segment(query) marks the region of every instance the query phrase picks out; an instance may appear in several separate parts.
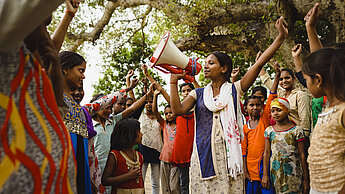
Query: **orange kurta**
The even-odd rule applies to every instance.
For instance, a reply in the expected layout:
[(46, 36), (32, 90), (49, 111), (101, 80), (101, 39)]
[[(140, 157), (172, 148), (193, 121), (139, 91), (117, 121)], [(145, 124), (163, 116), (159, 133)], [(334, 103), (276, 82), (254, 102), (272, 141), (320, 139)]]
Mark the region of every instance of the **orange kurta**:
[(251, 129), (248, 123), (244, 125), (243, 129), (244, 133), (244, 138), (241, 143), (242, 147), (242, 154), (247, 157), (247, 167), (249, 175), (252, 180), (261, 180), (259, 175), (260, 169), (260, 164), (263, 157), (264, 150), (265, 146), (265, 140), (264, 135), (265, 129), (269, 126), (270, 120), (270, 105), (273, 99), (277, 97), (277, 94), (270, 94), (267, 101), (264, 111), (261, 116), (258, 124), (255, 129)]

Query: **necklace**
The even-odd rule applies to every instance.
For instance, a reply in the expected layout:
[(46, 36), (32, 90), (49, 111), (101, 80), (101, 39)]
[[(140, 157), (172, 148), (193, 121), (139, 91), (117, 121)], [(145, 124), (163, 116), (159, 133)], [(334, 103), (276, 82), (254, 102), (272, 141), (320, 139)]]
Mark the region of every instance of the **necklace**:
[(337, 111), (337, 106), (333, 106), (329, 111), (325, 112), (321, 112), (318, 116), (318, 120), (317, 122), (321, 124), (324, 124), (330, 121), (330, 116)]
[[(120, 154), (125, 158), (127, 167), (128, 170), (133, 167), (140, 169), (140, 164), (138, 152), (136, 152), (136, 160), (134, 161), (125, 154), (124, 152), (120, 151)], [(136, 182), (139, 183), (140, 178), (138, 178), (137, 177)]]

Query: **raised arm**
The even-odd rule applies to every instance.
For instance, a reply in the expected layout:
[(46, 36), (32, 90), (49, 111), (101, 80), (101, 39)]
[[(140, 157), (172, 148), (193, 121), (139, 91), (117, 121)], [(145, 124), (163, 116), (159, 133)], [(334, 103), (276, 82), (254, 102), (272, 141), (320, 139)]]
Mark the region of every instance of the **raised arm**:
[(26, 46), (33, 52), (38, 53), (37, 58), (40, 62), (45, 71), (49, 77), (51, 81), (56, 101), (58, 106), (64, 106), (63, 95), (64, 89), (64, 85), (67, 85), (63, 76), (61, 67), (58, 54), (48, 33), (45, 24), (41, 24), (40, 26), (33, 31), (30, 35), (26, 37), (25, 42)]
[(196, 100), (190, 95), (186, 96), (188, 97), (184, 99), (182, 103), (181, 104), (180, 98), (178, 92), (177, 84), (178, 80), (183, 78), (185, 76), (185, 72), (182, 74), (171, 74), (170, 81), (170, 104), (175, 115), (176, 114), (177, 116), (186, 114), (192, 109), (194, 105)]
[(299, 82), (305, 87), (307, 87), (306, 82), (306, 81), (303, 76), (302, 71), (302, 62), (300, 58), (300, 57), (302, 50), (302, 45), (300, 44), (296, 44), (292, 49), (292, 56), (294, 60), (295, 69), (296, 71), (295, 75)]
[(321, 42), (319, 38), (318, 37), (316, 29), (316, 24), (318, 17), (320, 13), (319, 8), (319, 3), (316, 3), (312, 9), (308, 12), (304, 19), (306, 22), (306, 27), (309, 43), (310, 48), (310, 52), (313, 52), (322, 48), (323, 47)]
[(85, 104), (84, 106), (92, 117), (94, 115), (98, 112), (108, 107), (112, 104), (116, 102), (118, 99), (123, 98), (125, 97), (126, 93), (127, 92), (131, 90), (137, 85), (138, 81), (139, 80), (132, 80), (131, 83), (130, 87), (118, 91), (102, 97), (95, 101), (91, 103)]
[(147, 94), (146, 94), (138, 100), (135, 102), (129, 107), (122, 112), (122, 118), (126, 118), (132, 114), (132, 113), (141, 107), (146, 103), (147, 97), (153, 94), (153, 84), (151, 84), (149, 90)]
[(259, 58), (256, 62), (247, 72), (243, 77), (240, 82), (243, 93), (244, 91), (245, 93), (254, 82), (262, 68), (265, 63), (266, 63), (272, 58), (283, 42), (288, 34), (287, 25), (286, 21), (285, 21), (282, 17), (277, 20), (275, 25), (277, 29), (279, 32), (279, 34), (269, 48), (264, 51), (264, 52)]
[[(127, 73), (126, 78), (126, 86), (129, 87), (130, 85), (130, 78), (134, 75), (134, 71), (132, 70), (131, 70)], [(132, 98), (135, 103), (136, 99), (137, 98), (135, 98), (133, 90), (130, 90), (128, 93), (131, 98)]]
[(168, 103), (169, 105), (170, 103), (170, 97), (169, 95), (159, 83), (155, 81), (153, 77), (150, 74), (147, 69), (147, 67), (144, 63), (142, 66), (142, 69), (144, 74), (150, 82), (150, 83), (154, 83), (156, 88), (158, 89)]
[(155, 90), (154, 92), (153, 101), (153, 111), (158, 122), (159, 122), (163, 119), (160, 114), (158, 110), (158, 104), (157, 106), (158, 102), (157, 104), (158, 94), (159, 96), (160, 92), (159, 90)]
[(0, 4), (0, 35), (0, 51), (4, 51), (7, 52), (19, 47), (21, 43), (24, 39), (47, 19), (52, 13), (64, 0), (23, 0), (19, 1), (13, 0), (2, 0)]
[(269, 123), (270, 119), (270, 105), (272, 101), (276, 98), (277, 98), (277, 90), (280, 77), (280, 72), (281, 74), (280, 68), (277, 62), (276, 62), (274, 66), (275, 70), (276, 70), (276, 74), (275, 79), (272, 85), (272, 87), (270, 91), (270, 93), (267, 100), (266, 106), (265, 106), (263, 114), (262, 113), (263, 120)]
[(275, 78), (272, 86), (270, 90), (271, 93), (277, 93), (277, 90), (279, 82), (281, 71), (280, 72), (280, 67), (277, 61), (274, 66), (274, 68), (276, 72)]
[(66, 0), (65, 2), (66, 6), (66, 10), (65, 14), (60, 23), (53, 34), (52, 37), (53, 42), (55, 47), (56, 47), (57, 51), (61, 51), (60, 50), (63, 44), (65, 36), (67, 32), (68, 27), (79, 7), (80, 1), (81, 0)]

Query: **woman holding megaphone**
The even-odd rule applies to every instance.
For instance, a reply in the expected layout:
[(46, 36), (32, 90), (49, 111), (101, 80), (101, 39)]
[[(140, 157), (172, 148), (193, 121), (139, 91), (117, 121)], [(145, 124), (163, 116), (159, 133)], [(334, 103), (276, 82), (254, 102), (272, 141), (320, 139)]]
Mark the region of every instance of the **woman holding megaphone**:
[(183, 78), (185, 74), (172, 74), (170, 79), (171, 91), (170, 101), (173, 112), (177, 115), (182, 115), (188, 113), (195, 105), (195, 138), (191, 163), (190, 178), (191, 176), (191, 193), (204, 193), (208, 192), (219, 193), (243, 193), (244, 183), (242, 155), (240, 142), (243, 135), (242, 127), (243, 123), (240, 107), (240, 98), (251, 86), (257, 77), (264, 64), (270, 60), (281, 45), (288, 34), (287, 24), (283, 18), (279, 18), (276, 22), (275, 26), (279, 32), (279, 34), (270, 46), (247, 72), (242, 79), (232, 84), (229, 82), (233, 66), (231, 58), (227, 54), (217, 51), (208, 55), (204, 69), (205, 78), (210, 79), (211, 83), (204, 88), (199, 88), (191, 92), (187, 98), (180, 102), (177, 86), (178, 79)]

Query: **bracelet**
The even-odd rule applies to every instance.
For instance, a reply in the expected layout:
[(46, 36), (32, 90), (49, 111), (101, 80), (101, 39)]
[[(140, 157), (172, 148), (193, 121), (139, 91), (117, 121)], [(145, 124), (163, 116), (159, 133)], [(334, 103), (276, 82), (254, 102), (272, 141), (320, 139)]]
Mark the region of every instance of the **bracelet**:
[(170, 84), (177, 84), (177, 80), (176, 82), (170, 82)]
[(76, 16), (75, 15), (72, 11), (66, 10), (65, 13), (72, 17)]

